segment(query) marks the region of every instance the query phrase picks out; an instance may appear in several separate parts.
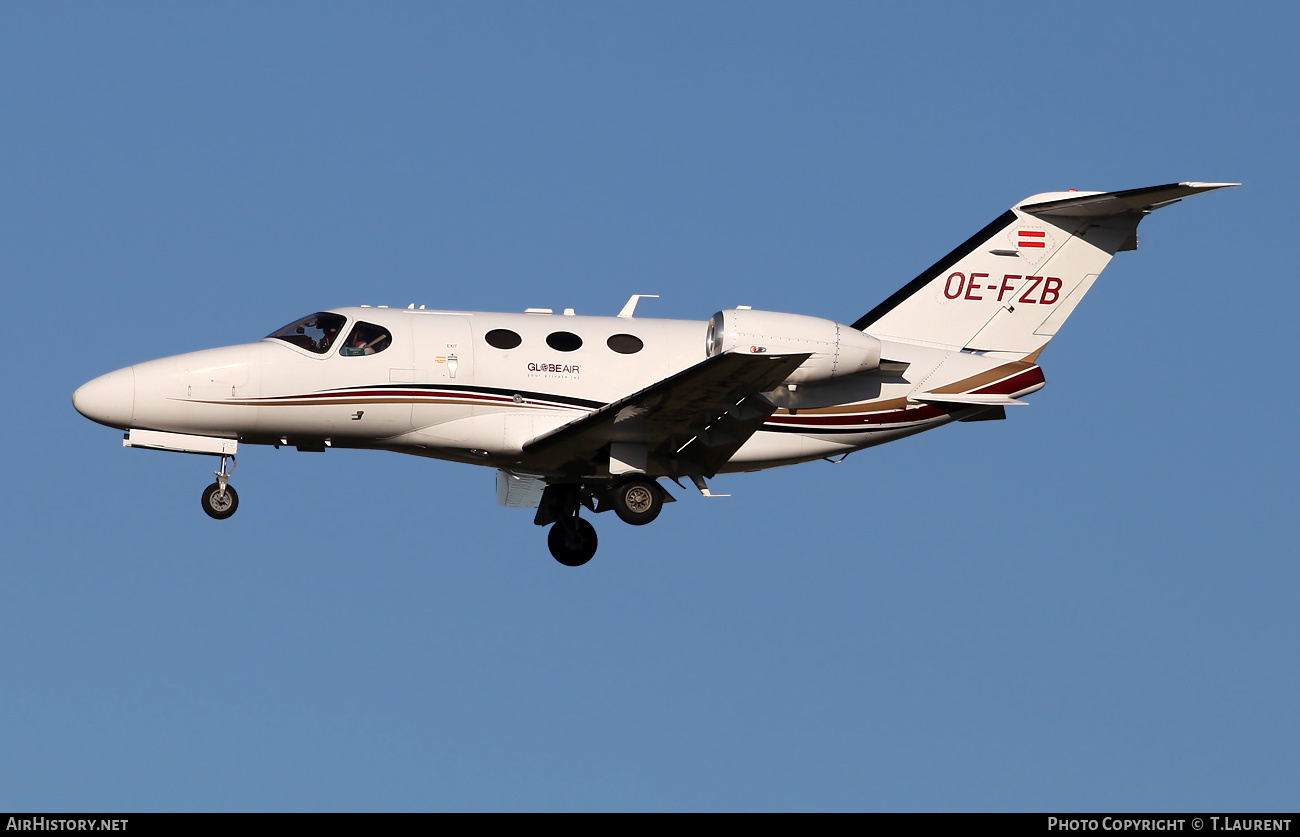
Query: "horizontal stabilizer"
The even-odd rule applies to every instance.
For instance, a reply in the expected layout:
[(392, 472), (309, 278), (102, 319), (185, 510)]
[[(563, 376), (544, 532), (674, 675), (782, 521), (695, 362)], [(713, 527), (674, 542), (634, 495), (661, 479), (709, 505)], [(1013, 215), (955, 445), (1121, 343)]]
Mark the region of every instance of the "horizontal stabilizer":
[(958, 420), (962, 422), (976, 422), (1002, 420), (1006, 420), (1006, 414), (1005, 407), (1001, 406), (991, 408), (979, 411)]
[(928, 403), (943, 403), (963, 405), (1002, 406), (1027, 406), (1028, 402), (1016, 399), (1007, 395), (995, 394), (948, 394), (923, 393), (909, 396), (909, 400)]
[(1237, 183), (1184, 182), (1152, 187), (1104, 193), (1084, 193), (1061, 199), (1021, 205), (1019, 209), (1024, 212), (1039, 216), (1102, 217), (1149, 212), (1196, 194), (1241, 185)]

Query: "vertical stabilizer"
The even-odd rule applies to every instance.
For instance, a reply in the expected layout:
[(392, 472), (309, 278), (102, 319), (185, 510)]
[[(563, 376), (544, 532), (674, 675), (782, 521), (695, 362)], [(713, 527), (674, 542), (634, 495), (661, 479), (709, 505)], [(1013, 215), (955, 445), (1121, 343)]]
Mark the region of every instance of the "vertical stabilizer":
[(882, 338), (959, 349), (1027, 355), (1038, 351), (1054, 336), (1116, 252), (1136, 248), (1136, 228), (1146, 214), (1190, 195), (1234, 185), (1191, 182), (1117, 192), (1060, 192), (1035, 195), (1012, 208), (856, 322), (854, 327)]

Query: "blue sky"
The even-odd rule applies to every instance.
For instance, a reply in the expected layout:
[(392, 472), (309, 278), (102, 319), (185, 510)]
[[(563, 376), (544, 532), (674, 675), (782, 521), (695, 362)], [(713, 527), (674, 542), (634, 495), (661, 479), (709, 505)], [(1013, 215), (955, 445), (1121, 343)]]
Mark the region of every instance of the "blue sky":
[[(734, 3), (56, 5), (8, 3), (0, 13), (0, 271), (13, 309), (0, 514), (6, 541), (0, 651), (0, 808), (39, 810), (1294, 810), (1300, 802), (1296, 510), (1294, 241), (1296, 12), (1282, 4), (899, 5)], [(1143, 222), (1141, 250), (1119, 255), (1041, 360), (1050, 384), (1007, 421), (956, 425), (848, 458), (716, 481), (732, 498), (706, 501), (689, 491), (644, 529), (600, 516), (601, 553), (581, 571), (556, 565), (528, 513), (496, 506), (493, 471), (381, 453), (242, 450), (239, 515), (218, 524), (199, 510), (209, 459), (122, 449), (119, 434), (76, 415), (69, 395), (91, 377), (150, 358), (251, 340), (315, 309), (362, 303), (512, 311), (539, 306), (614, 314), (631, 293), (659, 293), (640, 313), (701, 320), (739, 303), (851, 322), (1016, 201), (1049, 189), (1129, 189), (1180, 180), (1243, 181), (1243, 188), (1190, 199)]]

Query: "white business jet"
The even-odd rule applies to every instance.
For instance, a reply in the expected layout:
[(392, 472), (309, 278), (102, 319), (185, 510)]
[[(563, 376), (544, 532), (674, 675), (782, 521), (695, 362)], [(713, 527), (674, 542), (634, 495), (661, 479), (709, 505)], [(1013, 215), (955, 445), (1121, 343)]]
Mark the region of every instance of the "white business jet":
[(220, 456), (216, 480), (202, 495), (203, 510), (217, 520), (234, 515), (239, 498), (229, 481), (239, 444), (285, 445), (308, 451), (342, 448), (380, 449), (497, 468), (497, 498), (502, 505), (535, 508), (535, 524), (550, 525), (549, 550), (562, 565), (584, 565), (597, 551), (597, 532), (580, 513), (612, 510), (633, 526), (652, 522), (671, 498), (658, 481), (688, 479), (703, 495), (712, 497), (706, 481), (717, 475), (833, 458), (953, 422), (1004, 419), (1006, 410), (1046, 384), (1037, 359), (1116, 252), (1137, 247), (1136, 227), (1146, 214), (1188, 196), (1238, 184), (1189, 182), (1117, 192), (1058, 192), (1035, 195), (1009, 210), (851, 325), (809, 316), (737, 308), (719, 312), (706, 322), (634, 317), (641, 295), (634, 295), (616, 317), (593, 317), (539, 308), (512, 314), (373, 307), (341, 308), (310, 314), (254, 343), (195, 352), (137, 364), (94, 379), (74, 392), (73, 405), (88, 419), (126, 431), (124, 446)]

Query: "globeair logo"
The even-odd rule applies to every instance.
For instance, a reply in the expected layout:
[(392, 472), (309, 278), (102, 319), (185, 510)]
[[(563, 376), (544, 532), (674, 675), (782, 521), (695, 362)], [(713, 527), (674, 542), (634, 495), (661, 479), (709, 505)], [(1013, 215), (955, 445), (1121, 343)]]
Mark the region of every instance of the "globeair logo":
[(530, 363), (527, 366), (528, 371), (533, 372), (576, 374), (580, 373), (580, 365), (549, 364), (545, 363), (542, 364)]

